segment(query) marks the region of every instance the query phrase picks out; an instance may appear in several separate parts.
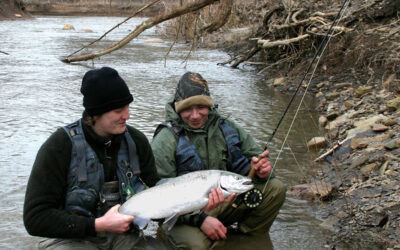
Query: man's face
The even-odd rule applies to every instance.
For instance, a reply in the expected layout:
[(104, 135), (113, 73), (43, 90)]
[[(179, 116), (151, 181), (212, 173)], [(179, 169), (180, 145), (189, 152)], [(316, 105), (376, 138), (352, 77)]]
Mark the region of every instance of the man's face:
[(181, 111), (180, 114), (183, 121), (193, 129), (198, 129), (203, 127), (206, 123), (208, 119), (209, 107), (204, 106), (200, 105), (192, 105), (192, 106), (188, 108)]
[(93, 128), (96, 133), (101, 136), (108, 138), (112, 137), (114, 135), (120, 134), (124, 132), (126, 128), (126, 121), (130, 118), (129, 109), (129, 105), (116, 109), (107, 112), (101, 115), (93, 117), (95, 121)]

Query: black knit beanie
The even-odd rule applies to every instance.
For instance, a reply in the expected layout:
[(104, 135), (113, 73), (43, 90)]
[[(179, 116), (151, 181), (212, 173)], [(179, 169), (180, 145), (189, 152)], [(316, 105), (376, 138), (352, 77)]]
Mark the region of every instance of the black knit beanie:
[(124, 80), (119, 75), (117, 71), (109, 67), (103, 67), (103, 68), (91, 70), (86, 73), (83, 78), (81, 88), (80, 90), (83, 95), (83, 105), (86, 111), (90, 116), (99, 115), (124, 106), (132, 102), (133, 98)]
[(186, 72), (181, 78), (178, 83), (175, 94), (175, 109), (177, 113), (178, 113), (187, 108), (193, 105), (201, 105), (209, 107), (212, 107), (213, 105), (212, 99), (211, 99), (207, 81), (198, 73)]

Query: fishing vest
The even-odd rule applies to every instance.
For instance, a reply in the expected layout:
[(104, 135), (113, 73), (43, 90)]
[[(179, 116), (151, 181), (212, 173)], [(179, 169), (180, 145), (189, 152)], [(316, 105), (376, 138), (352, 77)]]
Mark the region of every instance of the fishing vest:
[[(157, 127), (156, 133), (161, 130), (162, 127), (167, 127), (172, 133), (178, 141), (175, 158), (177, 166), (177, 175), (179, 176), (189, 172), (200, 170), (204, 170), (205, 168), (196, 148), (190, 140), (185, 129), (175, 126), (170, 122), (164, 122)], [(226, 123), (224, 118), (219, 121), (219, 127), (223, 133), (227, 145), (228, 153), (228, 157), (227, 170), (240, 174), (246, 173), (250, 168), (250, 162), (242, 153), (240, 146), (240, 142), (239, 135), (236, 129)]]
[[(71, 213), (75, 213), (91, 217), (97, 217), (102, 215), (112, 205), (124, 202), (134, 194), (145, 189), (145, 184), (139, 179), (140, 171), (139, 160), (136, 151), (136, 144), (126, 129), (124, 134), (124, 138), (121, 143), (117, 159), (118, 164), (117, 171), (118, 182), (108, 182), (104, 183), (104, 171), (103, 166), (95, 152), (87, 142), (84, 135), (82, 125), (82, 119), (79, 120), (64, 127), (63, 127), (72, 142), (72, 151), (67, 183), (68, 184), (66, 196), (65, 209)], [(117, 192), (113, 194), (108, 187), (116, 186)], [(108, 189), (106, 193), (104, 189)]]

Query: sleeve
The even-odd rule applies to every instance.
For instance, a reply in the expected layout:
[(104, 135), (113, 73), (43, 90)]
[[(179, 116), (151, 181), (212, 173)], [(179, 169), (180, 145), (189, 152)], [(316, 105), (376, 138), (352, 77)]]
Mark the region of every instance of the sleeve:
[(151, 187), (155, 185), (159, 180), (159, 179), (155, 165), (154, 156), (149, 142), (147, 138), (143, 133), (136, 129), (130, 127), (130, 132), (136, 144), (139, 157), (140, 170), (141, 170), (140, 178), (144, 181), (147, 186)]
[(72, 215), (64, 210), (67, 185), (67, 181), (72, 145), (68, 136), (61, 127), (48, 138), (39, 150), (32, 168), (26, 190), (23, 213), (23, 218), (25, 227), (29, 234), (42, 237), (77, 238), (88, 236), (93, 236), (96, 234), (94, 226), (94, 218), (90, 218), (78, 215)]
[(169, 178), (177, 176), (175, 156), (176, 153), (177, 141), (175, 137), (168, 128), (162, 128), (152, 140), (151, 145), (155, 159), (155, 163), (158, 175), (161, 178)]

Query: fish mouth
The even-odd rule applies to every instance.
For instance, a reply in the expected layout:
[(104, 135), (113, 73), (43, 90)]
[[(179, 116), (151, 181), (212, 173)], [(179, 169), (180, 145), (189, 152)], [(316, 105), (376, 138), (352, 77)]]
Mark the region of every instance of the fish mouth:
[[(251, 180), (247, 180), (249, 181), (245, 181), (240, 184), (241, 185), (245, 187), (247, 189), (249, 188), (247, 187), (253, 188), (254, 186)], [(218, 186), (222, 189), (221, 190), (228, 192), (240, 192), (241, 189), (234, 191), (228, 188), (221, 185)]]
[(241, 184), (245, 185), (252, 185), (252, 181), (250, 180), (248, 181), (246, 181)]

